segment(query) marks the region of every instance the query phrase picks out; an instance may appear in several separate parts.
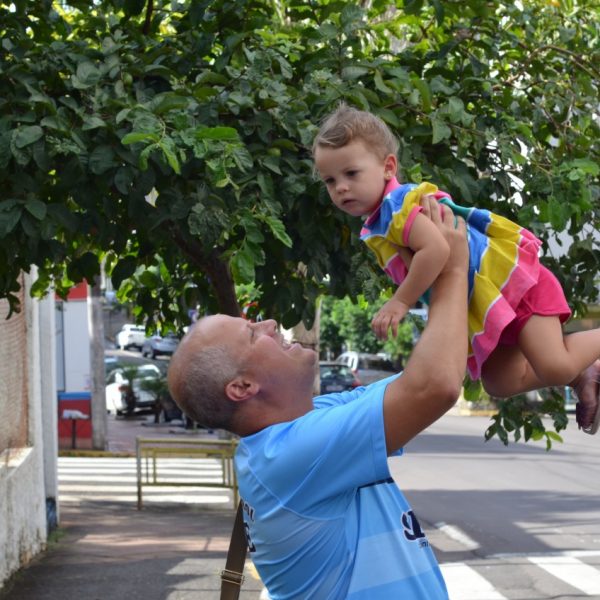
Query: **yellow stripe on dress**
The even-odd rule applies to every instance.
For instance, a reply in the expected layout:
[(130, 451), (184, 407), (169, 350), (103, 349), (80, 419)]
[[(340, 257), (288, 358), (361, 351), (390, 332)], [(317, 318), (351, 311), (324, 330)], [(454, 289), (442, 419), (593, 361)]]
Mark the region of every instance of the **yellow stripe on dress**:
[(372, 250), (376, 257), (380, 267), (384, 268), (392, 258), (396, 255), (398, 250), (397, 247), (384, 237), (375, 235), (370, 237), (365, 240), (366, 245)]
[(392, 229), (394, 234), (393, 241), (399, 245), (404, 246), (403, 240), (404, 236), (404, 228), (412, 211), (415, 207), (420, 206), (422, 196), (438, 192), (438, 187), (428, 182), (424, 182), (419, 185), (405, 194), (401, 210), (393, 214), (392, 219)]
[[(479, 271), (475, 276), (469, 306), (469, 329), (471, 337), (484, 331), (487, 312), (498, 296), (500, 291), (508, 281), (518, 262), (518, 257), (520, 236), (520, 227), (498, 215), (493, 215), (493, 219), (487, 228), (488, 238), (488, 245), (481, 259)], [(493, 237), (500, 235), (500, 239)], [(490, 281), (494, 285), (489, 285)]]

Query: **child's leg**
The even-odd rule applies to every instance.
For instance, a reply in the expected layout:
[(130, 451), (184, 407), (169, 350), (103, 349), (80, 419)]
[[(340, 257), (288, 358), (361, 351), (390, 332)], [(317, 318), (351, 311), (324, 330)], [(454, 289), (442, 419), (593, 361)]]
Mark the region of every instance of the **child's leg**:
[(579, 401), (577, 407), (577, 422), (585, 431), (593, 433), (600, 417), (599, 397), (600, 361), (596, 360), (600, 355), (600, 329), (576, 333), (563, 337), (559, 319), (534, 315), (524, 327), (519, 337), (519, 346), (498, 346), (482, 367), (482, 381), (487, 392), (496, 397), (509, 397), (520, 393), (553, 385), (569, 385), (574, 388)]
[(524, 326), (519, 336), (518, 344), (523, 354), (527, 359), (541, 383), (541, 387), (557, 385), (569, 385), (588, 367), (600, 357), (600, 329), (579, 332), (564, 336), (560, 321), (557, 317), (533, 315)]
[(481, 380), (485, 389), (490, 395), (499, 398), (505, 398), (543, 387), (543, 383), (537, 376), (531, 365), (521, 350), (519, 346), (499, 345), (482, 366)]

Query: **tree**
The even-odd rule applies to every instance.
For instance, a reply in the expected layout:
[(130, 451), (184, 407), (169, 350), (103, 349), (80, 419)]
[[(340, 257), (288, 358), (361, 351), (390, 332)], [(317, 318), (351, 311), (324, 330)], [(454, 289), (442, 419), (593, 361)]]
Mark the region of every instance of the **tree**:
[(564, 256), (542, 258), (560, 277), (578, 311), (599, 295), (594, 279), (600, 259), (597, 242), (587, 233), (599, 226), (598, 145), (598, 28), (593, 2), (585, 0), (533, 0), (525, 4), (472, 0), (405, 0), (390, 9), (388, 1), (353, 3), (330, 0), (41, 0), (0, 2), (2, 100), (0, 104), (0, 177), (5, 195), (0, 204), (0, 292), (16, 308), (17, 273), (35, 263), (40, 273), (33, 292), (43, 294), (52, 285), (61, 294), (83, 278), (91, 282), (104, 262), (121, 299), (133, 303), (138, 320), (182, 326), (188, 307), (200, 303), (206, 310), (240, 314), (234, 285), (254, 282), (261, 291), (261, 309), (290, 327), (301, 319), (310, 326), (317, 297), (324, 291), (340, 297), (364, 292), (371, 301), (388, 284), (357, 242), (358, 223), (335, 211), (311, 173), (310, 146), (318, 121), (341, 99), (379, 114), (401, 137), (400, 163), (407, 180), (433, 180), (464, 204), (477, 203), (516, 219), (546, 240), (566, 230), (574, 241)]
[(346, 346), (348, 350), (371, 353), (386, 352), (396, 364), (402, 364), (408, 357), (413, 348), (417, 332), (413, 318), (410, 314), (399, 326), (397, 337), (391, 338), (384, 342), (377, 339), (371, 329), (371, 321), (376, 312), (381, 308), (387, 298), (381, 297), (374, 302), (369, 303), (360, 295), (357, 302), (353, 302), (351, 298), (347, 297), (336, 299), (329, 297), (324, 297), (321, 308), (321, 349), (326, 348), (336, 355), (342, 352), (342, 346)]

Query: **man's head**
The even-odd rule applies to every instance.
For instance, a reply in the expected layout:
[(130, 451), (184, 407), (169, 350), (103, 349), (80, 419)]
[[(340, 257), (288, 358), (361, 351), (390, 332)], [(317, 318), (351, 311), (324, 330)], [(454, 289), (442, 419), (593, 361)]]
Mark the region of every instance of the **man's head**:
[(181, 342), (171, 360), (168, 376), (169, 388), (173, 397), (182, 410), (193, 420), (210, 427), (227, 429), (244, 436), (275, 422), (290, 420), (310, 409), (312, 383), (317, 357), (315, 353), (297, 344), (287, 344), (277, 329), (277, 322), (270, 320), (252, 324), (244, 319), (223, 315), (215, 315), (201, 319), (195, 324)]

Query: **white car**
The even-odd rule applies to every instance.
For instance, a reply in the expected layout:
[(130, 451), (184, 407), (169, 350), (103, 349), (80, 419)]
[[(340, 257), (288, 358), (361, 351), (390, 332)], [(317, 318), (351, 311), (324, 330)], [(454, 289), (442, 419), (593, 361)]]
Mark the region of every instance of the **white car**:
[[(129, 384), (127, 377), (127, 372), (122, 366), (113, 370), (107, 375), (105, 392), (106, 396), (106, 411), (113, 414), (121, 414), (127, 411), (126, 394)], [(158, 367), (152, 364), (142, 364), (137, 366), (137, 370), (133, 378), (132, 385), (135, 401), (135, 405), (132, 410), (143, 408), (149, 408), (153, 406), (156, 400), (155, 395), (148, 391), (143, 389), (142, 381), (149, 380), (158, 380), (162, 378), (162, 372)]]
[(144, 326), (132, 324), (125, 324), (122, 328), (116, 335), (116, 342), (119, 349), (125, 350), (131, 347), (135, 347), (140, 350), (146, 337)]

